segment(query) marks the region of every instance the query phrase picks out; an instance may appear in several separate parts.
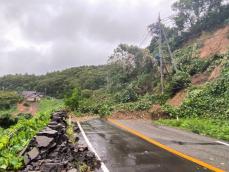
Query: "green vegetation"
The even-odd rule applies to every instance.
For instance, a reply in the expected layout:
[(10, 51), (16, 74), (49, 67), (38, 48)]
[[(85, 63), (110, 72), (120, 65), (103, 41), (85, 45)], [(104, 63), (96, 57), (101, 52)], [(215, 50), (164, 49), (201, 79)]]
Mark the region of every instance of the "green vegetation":
[(17, 123), (17, 119), (14, 117), (13, 117), (11, 113), (5, 112), (6, 113), (2, 113), (0, 116), (0, 128), (4, 128), (4, 129), (8, 128), (13, 125)]
[(21, 99), (17, 92), (11, 91), (0, 91), (0, 128), (8, 128), (8, 127), (17, 123), (18, 119), (13, 116), (14, 113), (16, 113), (16, 103), (21, 100)]
[(92, 171), (89, 166), (88, 167), (85, 163), (81, 163), (77, 166), (79, 166), (79, 171), (82, 172), (92, 172)]
[(68, 137), (70, 142), (73, 143), (75, 143), (74, 135), (74, 131), (73, 124), (71, 124), (68, 120), (67, 126), (66, 133)]
[(0, 117), (6, 114), (12, 114), (17, 111), (15, 104), (14, 106), (13, 106), (9, 109), (0, 110)]
[(194, 87), (190, 88), (189, 92), (187, 97), (183, 103), (179, 108), (175, 108), (168, 105), (164, 106), (165, 111), (169, 112), (172, 116), (185, 117), (189, 117), (194, 118), (192, 117), (211, 118), (217, 119), (228, 120), (229, 118), (229, 79), (228, 56), (226, 56), (224, 67), (224, 69), (222, 72), (221, 76), (216, 80), (208, 83), (200, 87)]
[(155, 123), (160, 124), (167, 125), (169, 126), (178, 127), (189, 130), (195, 133), (213, 137), (229, 141), (229, 122), (226, 120), (222, 120), (203, 118), (183, 118), (178, 120), (174, 119), (166, 119), (160, 120)]
[(173, 95), (174, 95), (179, 91), (182, 89), (186, 88), (190, 85), (191, 81), (190, 75), (188, 73), (181, 71), (180, 71), (176, 73), (172, 76), (171, 81), (170, 83), (169, 81), (169, 87), (167, 89), (168, 93), (169, 92)]
[(23, 164), (23, 158), (17, 155), (22, 151), (22, 150), (29, 142), (34, 135), (45, 126), (47, 125), (50, 119), (50, 115), (52, 111), (57, 110), (61, 108), (63, 108), (63, 102), (59, 100), (53, 99), (45, 99), (39, 102), (39, 110), (35, 117), (28, 119), (24, 118), (20, 118), (17, 124), (5, 130), (1, 129), (0, 130), (0, 136), (1, 134), (0, 143), (0, 170), (17, 170), (21, 168)]
[(64, 98), (64, 95), (70, 92), (73, 88), (77, 88), (79, 87), (83, 89), (95, 90), (105, 86), (106, 84), (106, 74), (109, 66), (84, 66), (82, 67), (78, 67), (67, 69), (61, 72), (55, 72), (49, 73), (45, 75), (40, 76), (30, 75), (7, 75), (0, 78), (0, 88), (5, 88), (5, 90), (14, 90), (18, 91), (31, 90), (36, 90), (45, 93), (49, 96), (59, 98)]
[(21, 99), (17, 92), (13, 91), (0, 91), (0, 110), (4, 110), (9, 109), (13, 106), (15, 106), (17, 102), (21, 100)]
[(222, 68), (221, 75), (215, 80), (207, 83), (201, 86), (193, 86), (188, 89), (188, 95), (185, 99), (180, 107), (176, 108), (166, 104), (162, 108), (171, 115), (171, 118), (179, 118), (177, 119), (171, 119), (159, 120), (158, 123), (161, 124), (184, 128), (196, 133), (206, 135), (225, 140), (229, 141), (229, 125), (228, 121), (229, 117), (229, 64), (228, 62), (229, 58), (229, 54), (225, 54), (219, 58), (219, 56), (212, 58), (217, 60), (210, 59), (211, 62), (207, 70), (211, 71), (213, 66), (221, 64)]
[[(175, 13), (175, 16), (173, 18), (173, 22), (176, 24), (173, 27), (163, 26), (167, 33), (168, 39), (173, 51), (180, 48), (186, 43), (192, 39), (199, 36), (204, 31), (211, 31), (224, 25), (228, 24), (229, 12), (228, 14), (229, 8), (229, 3), (223, 3), (223, 0), (213, 0), (215, 1), (209, 0), (202, 1), (192, 0), (178, 0), (172, 5), (172, 9)], [(149, 26), (149, 28), (155, 36), (153, 38), (150, 45), (148, 47), (151, 53), (157, 53), (157, 42), (159, 31), (159, 23), (154, 23)], [(164, 42), (166, 40), (161, 40)]]
[(136, 102), (132, 102), (123, 104), (119, 104), (115, 105), (114, 109), (116, 110), (135, 111), (142, 111), (147, 110), (151, 107), (152, 103), (151, 101), (145, 100), (140, 100)]
[(69, 110), (73, 110), (71, 111), (77, 110), (79, 106), (79, 102), (81, 94), (78, 88), (77, 90), (75, 87), (70, 95), (66, 96), (65, 101), (65, 105), (71, 109)]

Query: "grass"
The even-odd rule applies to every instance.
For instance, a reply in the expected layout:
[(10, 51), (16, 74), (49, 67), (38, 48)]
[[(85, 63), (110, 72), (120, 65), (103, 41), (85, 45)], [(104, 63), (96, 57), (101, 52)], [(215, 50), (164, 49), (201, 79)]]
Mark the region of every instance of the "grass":
[(229, 141), (229, 121), (225, 120), (214, 119), (196, 118), (182, 118), (178, 120), (174, 119), (162, 119), (157, 121), (156, 123), (159, 124), (176, 127), (183, 128), (198, 134), (214, 137), (215, 138), (224, 140)]
[(41, 99), (43, 100), (39, 101), (38, 106), (38, 113), (37, 111), (38, 115), (40, 113), (45, 113), (43, 112), (50, 113), (57, 110), (64, 108), (64, 104), (63, 100), (59, 99), (53, 99), (49, 98), (51, 99)]

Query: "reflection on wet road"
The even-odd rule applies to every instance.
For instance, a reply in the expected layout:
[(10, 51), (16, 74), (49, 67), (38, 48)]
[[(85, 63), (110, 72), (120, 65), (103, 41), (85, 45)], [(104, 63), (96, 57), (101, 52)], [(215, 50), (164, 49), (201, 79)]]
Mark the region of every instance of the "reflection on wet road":
[(151, 171), (160, 172), (195, 172), (210, 171), (190, 161), (184, 159), (167, 151), (149, 143), (108, 123), (102, 120), (95, 119), (85, 122), (81, 123), (82, 127), (93, 146), (96, 150), (102, 160), (111, 172), (153, 172)]

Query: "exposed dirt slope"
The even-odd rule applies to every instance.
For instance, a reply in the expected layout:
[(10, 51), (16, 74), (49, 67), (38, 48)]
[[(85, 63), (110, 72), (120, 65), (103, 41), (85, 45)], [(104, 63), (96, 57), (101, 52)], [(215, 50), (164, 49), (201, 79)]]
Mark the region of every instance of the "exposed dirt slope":
[(37, 111), (37, 102), (35, 102), (29, 103), (29, 104), (28, 108), (27, 106), (24, 106), (24, 102), (20, 103), (19, 104), (18, 102), (17, 107), (19, 113), (29, 113), (33, 115), (35, 115)]
[(208, 81), (209, 75), (208, 73), (199, 73), (201, 74), (197, 74), (193, 76), (192, 77), (191, 81), (192, 85), (199, 85), (203, 84)]
[(211, 35), (207, 36), (203, 41), (203, 46), (200, 50), (200, 57), (204, 59), (207, 58), (212, 55), (219, 53), (225, 53), (228, 49), (229, 41), (228, 37), (229, 33), (229, 25), (216, 31)]
[(110, 118), (113, 119), (152, 119), (151, 114), (149, 112), (145, 111), (135, 111), (131, 112), (125, 111), (119, 111), (112, 113), (112, 115), (108, 117)]
[(209, 81), (212, 80), (213, 80), (220, 76), (221, 70), (221, 65), (218, 66), (217, 65), (211, 73), (208, 79)]
[(169, 102), (166, 102), (173, 106), (178, 107), (181, 105), (185, 98), (187, 94), (186, 90), (184, 89), (180, 91), (171, 99), (167, 101)]

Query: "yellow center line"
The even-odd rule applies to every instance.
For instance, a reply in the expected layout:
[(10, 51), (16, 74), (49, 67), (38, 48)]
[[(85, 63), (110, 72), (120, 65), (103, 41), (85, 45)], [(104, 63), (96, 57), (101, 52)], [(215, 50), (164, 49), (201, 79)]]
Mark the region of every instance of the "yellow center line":
[(150, 143), (170, 152), (183, 158), (193, 162), (206, 168), (213, 171), (218, 172), (226, 172), (223, 170), (218, 168), (213, 166), (213, 165), (208, 164), (200, 160), (190, 156), (182, 153), (174, 149), (162, 144), (159, 142), (153, 139), (148, 137), (141, 133), (122, 124), (117, 121), (112, 119), (108, 119), (108, 121), (125, 130), (132, 134), (137, 136), (144, 140), (145, 140)]

